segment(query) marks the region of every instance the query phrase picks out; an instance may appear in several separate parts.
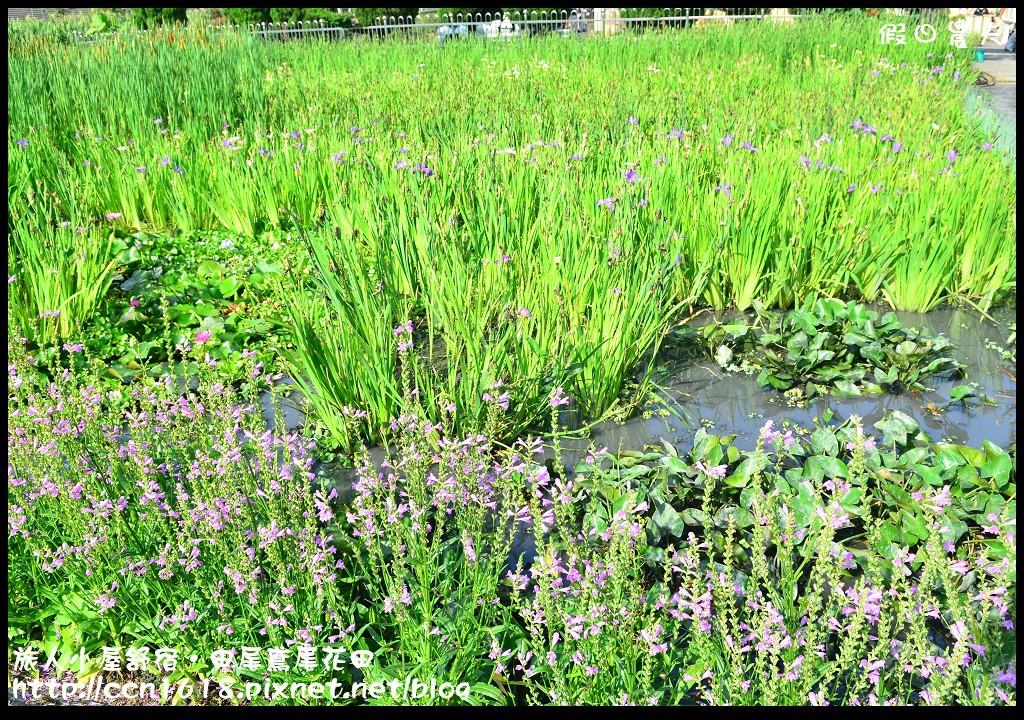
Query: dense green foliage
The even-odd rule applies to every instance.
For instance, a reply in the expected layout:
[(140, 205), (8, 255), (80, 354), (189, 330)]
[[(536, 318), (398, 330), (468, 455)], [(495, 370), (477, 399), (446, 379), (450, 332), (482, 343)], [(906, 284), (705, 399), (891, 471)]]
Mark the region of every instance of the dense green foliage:
[(131, 19), (136, 28), (147, 29), (162, 25), (187, 24), (186, 8), (131, 8)]
[(413, 7), (391, 7), (389, 8), (354, 8), (353, 11), (357, 26), (367, 27), (376, 24), (380, 18), (389, 18), (393, 17), (414, 18), (419, 13), (419, 8)]
[(316, 22), (323, 20), (328, 27), (344, 27), (351, 24), (351, 19), (346, 15), (339, 14), (335, 8), (223, 8), (223, 14), (233, 24), (245, 27), (267, 23), (279, 23)]

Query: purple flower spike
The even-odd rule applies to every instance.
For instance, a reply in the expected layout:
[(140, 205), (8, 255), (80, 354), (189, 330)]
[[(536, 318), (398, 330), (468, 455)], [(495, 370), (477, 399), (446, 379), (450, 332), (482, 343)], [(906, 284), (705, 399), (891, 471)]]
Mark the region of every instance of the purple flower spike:
[(563, 388), (558, 387), (552, 395), (549, 401), (550, 407), (554, 408), (563, 405), (569, 405), (569, 398), (563, 395)]

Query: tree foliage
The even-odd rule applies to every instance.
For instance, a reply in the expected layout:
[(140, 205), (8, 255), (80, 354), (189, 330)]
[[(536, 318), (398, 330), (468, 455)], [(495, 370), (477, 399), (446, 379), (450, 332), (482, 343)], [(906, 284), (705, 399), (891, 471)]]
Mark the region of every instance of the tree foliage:
[(186, 8), (131, 8), (131, 20), (136, 27), (147, 29), (161, 25), (176, 24), (187, 24)]

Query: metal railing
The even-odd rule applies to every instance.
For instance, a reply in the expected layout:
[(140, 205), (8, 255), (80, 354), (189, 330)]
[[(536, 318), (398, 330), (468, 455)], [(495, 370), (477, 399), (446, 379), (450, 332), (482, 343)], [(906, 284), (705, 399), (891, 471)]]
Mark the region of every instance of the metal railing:
[[(548, 12), (527, 10), (497, 13), (455, 14), (441, 15), (434, 13), (411, 16), (386, 16), (376, 18), (370, 26), (333, 27), (324, 21), (265, 23), (245, 25), (207, 25), (204, 29), (209, 32), (245, 32), (268, 40), (287, 41), (308, 38), (343, 40), (364, 36), (379, 38), (392, 36), (441, 38), (447, 28), (450, 37), (465, 37), (469, 35), (497, 38), (528, 36), (552, 32), (569, 35), (599, 34), (604, 35), (664, 28), (680, 29), (712, 25), (717, 23), (732, 24), (738, 21), (773, 21), (790, 22), (818, 14), (806, 9), (796, 9), (791, 14), (788, 9), (756, 8), (710, 9), (702, 8), (668, 8), (653, 12), (649, 9), (625, 9), (609, 12), (603, 9), (590, 17), (567, 11)], [(156, 33), (182, 31), (179, 27), (175, 30), (132, 30), (99, 35), (74, 32), (75, 42), (88, 44), (123, 36), (144, 36)]]

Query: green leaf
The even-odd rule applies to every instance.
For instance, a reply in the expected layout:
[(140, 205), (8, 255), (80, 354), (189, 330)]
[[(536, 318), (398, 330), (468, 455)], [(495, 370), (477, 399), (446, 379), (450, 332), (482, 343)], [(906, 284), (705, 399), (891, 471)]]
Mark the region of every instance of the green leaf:
[(805, 463), (805, 470), (810, 468), (810, 476), (817, 476), (820, 469), (820, 476), (834, 478), (846, 478), (848, 475), (847, 465), (837, 458), (828, 456), (815, 455), (808, 458)]
[(204, 260), (198, 267), (196, 272), (201, 277), (218, 277), (227, 271), (225, 268), (214, 260)]
[(839, 447), (839, 443), (834, 431), (830, 428), (822, 427), (815, 431), (811, 437), (811, 444), (814, 452), (818, 454), (834, 456), (838, 454)]

